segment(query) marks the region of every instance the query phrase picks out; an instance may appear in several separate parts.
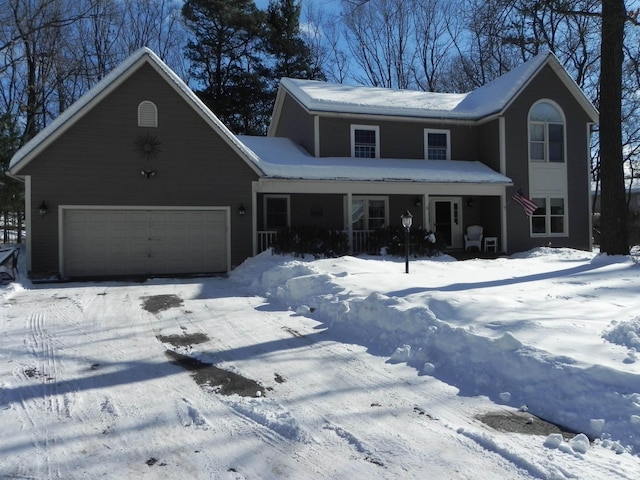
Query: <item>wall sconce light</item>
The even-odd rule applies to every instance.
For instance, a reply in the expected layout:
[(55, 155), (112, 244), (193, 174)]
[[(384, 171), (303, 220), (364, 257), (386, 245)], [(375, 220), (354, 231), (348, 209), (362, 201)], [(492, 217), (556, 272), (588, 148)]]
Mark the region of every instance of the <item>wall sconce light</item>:
[(416, 198), (414, 203), (416, 207), (420, 207), (422, 203), (422, 198), (420, 196), (416, 197)]
[(469, 197), (467, 200), (467, 206), (469, 207), (473, 207), (474, 205), (474, 201), (473, 197)]
[(44, 200), (39, 207), (39, 212), (40, 216), (44, 216), (47, 214), (48, 210), (48, 208)]
[(140, 174), (148, 179), (155, 176), (156, 174), (156, 172), (152, 170), (141, 170)]
[(246, 212), (246, 210), (242, 202), (238, 210), (238, 214), (241, 216), (244, 216)]

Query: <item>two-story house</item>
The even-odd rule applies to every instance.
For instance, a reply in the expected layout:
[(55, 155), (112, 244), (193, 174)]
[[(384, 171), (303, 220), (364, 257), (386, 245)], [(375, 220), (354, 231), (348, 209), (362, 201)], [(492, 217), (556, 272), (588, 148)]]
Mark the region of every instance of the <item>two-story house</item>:
[[(33, 275), (56, 274), (64, 278), (136, 274), (224, 273), (267, 247), (270, 239), (283, 227), (304, 225), (346, 231), (354, 255), (363, 251), (369, 234), (377, 228), (400, 223), (400, 215), (408, 209), (414, 216), (414, 226), (434, 230), (450, 249), (462, 249), (467, 226), (481, 225), (485, 236), (495, 239), (500, 252), (515, 252), (546, 244), (591, 249), (589, 161), (590, 128), (598, 119), (596, 110), (551, 53), (542, 54), (483, 87), (466, 94), (445, 94), (350, 86), (282, 78), (268, 137), (235, 136), (154, 53), (145, 48), (136, 52), (19, 151), (11, 161), (10, 173), (25, 180), (28, 263)], [(530, 216), (511, 198), (520, 189), (538, 206)]]

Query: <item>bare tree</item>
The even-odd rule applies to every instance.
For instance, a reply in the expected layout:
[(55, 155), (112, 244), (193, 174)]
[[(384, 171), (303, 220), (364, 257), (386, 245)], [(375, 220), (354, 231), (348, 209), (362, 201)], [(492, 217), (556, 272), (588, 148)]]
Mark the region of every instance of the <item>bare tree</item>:
[(455, 39), (463, 35), (463, 24), (459, 19), (458, 12), (459, 6), (447, 0), (430, 0), (426, 1), (415, 2), (413, 14), (414, 30), (414, 43), (416, 50), (416, 61), (414, 65), (414, 74), (415, 82), (420, 89), (426, 91), (444, 91), (447, 86), (445, 82), (446, 75), (444, 71), (454, 50)]
[(417, 8), (413, 0), (372, 0), (353, 6), (352, 2), (347, 2), (344, 14), (347, 41), (354, 60), (362, 73), (356, 76), (356, 81), (373, 86), (393, 88), (409, 88), (412, 84), (410, 76), (413, 69), (415, 50), (409, 43), (413, 35), (414, 24), (411, 13)]
[(339, 14), (316, 8), (312, 2), (307, 2), (304, 11), (304, 26), (303, 31), (306, 35), (307, 42), (312, 52), (312, 56), (315, 62), (315, 68), (323, 70), (326, 78), (330, 81), (340, 84), (348, 80), (350, 72), (349, 57), (341, 42), (342, 20)]

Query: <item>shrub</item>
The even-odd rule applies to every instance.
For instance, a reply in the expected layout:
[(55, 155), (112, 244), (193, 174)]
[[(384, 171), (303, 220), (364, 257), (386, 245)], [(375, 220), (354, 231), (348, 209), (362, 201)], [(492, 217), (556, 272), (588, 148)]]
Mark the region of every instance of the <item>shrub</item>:
[[(299, 226), (281, 229), (271, 247), (274, 254), (284, 254), (289, 253), (299, 257), (310, 254), (317, 258), (330, 258), (349, 255), (349, 241), (347, 233), (337, 230), (332, 230), (306, 226)], [(401, 227), (387, 227), (373, 231), (369, 240), (368, 253), (377, 255), (383, 254), (405, 256), (405, 230)], [(410, 248), (410, 254), (415, 257), (426, 257), (438, 255), (444, 250), (445, 244), (432, 232), (421, 228), (411, 229), (409, 236)]]
[(311, 254), (316, 258), (329, 258), (342, 256), (349, 254), (349, 247), (347, 235), (341, 231), (318, 228), (318, 227), (301, 226), (297, 227), (291, 227), (280, 230), (272, 246), (273, 253), (278, 254), (290, 253), (299, 257), (304, 257), (305, 254)]
[[(410, 255), (417, 257), (427, 257), (439, 255), (444, 249), (446, 245), (443, 240), (438, 238), (434, 232), (420, 228), (412, 228), (409, 233), (409, 247)], [(375, 231), (373, 235), (372, 240), (376, 247), (376, 251), (380, 253), (385, 252), (390, 255), (394, 255), (401, 256), (405, 255), (405, 231), (403, 227), (400, 226), (396, 227), (388, 227), (381, 229)]]

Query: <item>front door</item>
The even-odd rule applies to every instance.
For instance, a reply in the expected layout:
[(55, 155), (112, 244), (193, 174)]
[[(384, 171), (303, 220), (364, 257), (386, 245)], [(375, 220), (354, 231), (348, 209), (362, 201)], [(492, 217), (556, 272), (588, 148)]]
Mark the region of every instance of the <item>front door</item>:
[(461, 197), (430, 197), (430, 208), (431, 228), (436, 234), (437, 238), (445, 241), (447, 248), (462, 248), (463, 243), (461, 211)]

